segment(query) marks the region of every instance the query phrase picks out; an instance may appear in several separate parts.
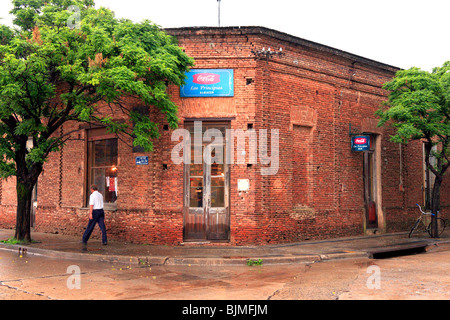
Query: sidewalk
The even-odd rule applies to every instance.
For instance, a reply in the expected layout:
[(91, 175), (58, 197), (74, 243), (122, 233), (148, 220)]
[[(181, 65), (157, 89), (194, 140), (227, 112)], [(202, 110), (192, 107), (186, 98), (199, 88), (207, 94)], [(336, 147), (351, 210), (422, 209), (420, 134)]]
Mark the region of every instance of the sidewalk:
[[(450, 230), (446, 230), (440, 239), (432, 239), (427, 236), (408, 238), (408, 233), (398, 233), (368, 236), (362, 236), (316, 241), (308, 241), (275, 245), (253, 246), (205, 246), (192, 244), (174, 247), (166, 246), (133, 244), (117, 241), (110, 241), (107, 246), (103, 246), (100, 240), (91, 239), (87, 246), (80, 243), (80, 237), (67, 236), (43, 233), (32, 233), (32, 239), (38, 242), (27, 245), (13, 245), (0, 242), (0, 250), (10, 250), (19, 252), (19, 248), (27, 248), (27, 254), (41, 255), (53, 258), (77, 260), (105, 261), (118, 263), (135, 263), (145, 265), (245, 265), (249, 259), (254, 260), (261, 259), (264, 265), (277, 264), (318, 262), (335, 259), (356, 258), (375, 258), (392, 253), (404, 254), (410, 251), (419, 252), (438, 250), (450, 250)], [(0, 229), (0, 240), (6, 240), (14, 235), (14, 230)]]

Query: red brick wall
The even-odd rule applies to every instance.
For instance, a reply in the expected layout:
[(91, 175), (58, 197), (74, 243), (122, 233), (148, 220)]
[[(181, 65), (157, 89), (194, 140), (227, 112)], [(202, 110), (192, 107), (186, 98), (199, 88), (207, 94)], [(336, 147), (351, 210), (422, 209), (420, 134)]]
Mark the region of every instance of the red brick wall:
[[(186, 119), (197, 118), (209, 119), (228, 118), (232, 129), (247, 129), (249, 122), (256, 129), (279, 129), (280, 154), (278, 174), (271, 176), (262, 176), (260, 162), (249, 167), (245, 164), (230, 165), (230, 244), (237, 245), (275, 243), (364, 234), (363, 154), (350, 151), (349, 123), (355, 132), (367, 131), (380, 135), (381, 147), (382, 210), (384, 221), (378, 232), (405, 231), (417, 214), (415, 202), (423, 203), (421, 183), (423, 179), (421, 146), (419, 141), (402, 147), (401, 158), (399, 145), (389, 142), (389, 129), (377, 128), (374, 113), (387, 96), (380, 86), (394, 75), (394, 68), (269, 30), (257, 28), (188, 28), (168, 31), (178, 36), (180, 46), (197, 61), (195, 68), (234, 68), (235, 96), (230, 98), (179, 98), (179, 88), (171, 87), (169, 92), (179, 107), (180, 128)], [(157, 244), (178, 244), (183, 242), (183, 165), (175, 165), (170, 158), (171, 149), (179, 142), (171, 142), (172, 131), (162, 129), (165, 122), (157, 110), (151, 109), (150, 116), (160, 125), (162, 136), (155, 144), (154, 153), (132, 153), (131, 140), (119, 141), (118, 169), (119, 191), (117, 210), (106, 212), (106, 223), (110, 239)], [(56, 232), (81, 236), (87, 223), (88, 212), (85, 208), (86, 186), (85, 152), (86, 148), (86, 130), (72, 134), (72, 139), (61, 152), (52, 154), (39, 180), (36, 231)], [(0, 228), (13, 228), (15, 219), (15, 198), (14, 179), (2, 180), (0, 215)], [(263, 47), (283, 48), (284, 56), (263, 60), (256, 60), (251, 52)], [(442, 190), (443, 211), (448, 217), (450, 185), (447, 181)], [(238, 192), (237, 179), (250, 179), (249, 192)], [(135, 156), (149, 155), (149, 166), (135, 166)], [(66, 124), (63, 132), (83, 127), (78, 124)], [(140, 106), (140, 101), (129, 100), (130, 105)], [(114, 113), (115, 118), (122, 118), (121, 113)], [(99, 238), (99, 229), (92, 235)]]

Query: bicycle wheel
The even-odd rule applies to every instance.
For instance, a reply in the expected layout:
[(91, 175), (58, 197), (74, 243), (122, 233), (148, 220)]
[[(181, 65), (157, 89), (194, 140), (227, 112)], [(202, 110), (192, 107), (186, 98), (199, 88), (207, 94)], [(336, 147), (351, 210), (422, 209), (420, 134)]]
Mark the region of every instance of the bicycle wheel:
[(419, 224), (421, 220), (422, 219), (418, 219), (415, 223), (413, 227), (410, 232), (408, 237), (411, 238), (413, 232), (415, 231)]
[[(444, 232), (445, 228), (445, 220), (441, 218), (437, 218), (438, 228), (438, 236), (439, 236)], [(427, 230), (430, 236), (432, 235), (432, 224), (431, 221), (427, 228)]]

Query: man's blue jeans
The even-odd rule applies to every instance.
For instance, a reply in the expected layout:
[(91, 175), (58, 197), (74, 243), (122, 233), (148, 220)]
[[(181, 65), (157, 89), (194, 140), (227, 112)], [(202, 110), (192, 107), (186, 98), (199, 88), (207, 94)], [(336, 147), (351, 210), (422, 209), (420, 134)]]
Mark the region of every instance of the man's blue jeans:
[(106, 228), (104, 222), (104, 210), (102, 209), (95, 209), (92, 214), (93, 218), (92, 220), (90, 219), (87, 227), (83, 235), (82, 240), (83, 243), (87, 243), (91, 235), (96, 224), (98, 223), (100, 230), (101, 228), (102, 234), (102, 243), (105, 244), (107, 243), (107, 239)]

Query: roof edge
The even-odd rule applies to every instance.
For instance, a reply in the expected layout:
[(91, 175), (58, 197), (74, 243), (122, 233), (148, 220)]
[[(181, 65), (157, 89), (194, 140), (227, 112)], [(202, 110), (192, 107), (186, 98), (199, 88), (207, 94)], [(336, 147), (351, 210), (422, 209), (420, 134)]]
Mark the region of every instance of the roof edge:
[(305, 39), (272, 29), (260, 26), (240, 26), (218, 27), (207, 27), (197, 26), (194, 27), (164, 28), (165, 31), (175, 36), (199, 31), (203, 31), (207, 34), (219, 34), (225, 32), (234, 31), (238, 34), (245, 34), (252, 35), (259, 34), (268, 36), (280, 40), (307, 47), (315, 50), (328, 53), (356, 62), (363, 63), (367, 65), (395, 73), (402, 68), (397, 67), (355, 54)]

